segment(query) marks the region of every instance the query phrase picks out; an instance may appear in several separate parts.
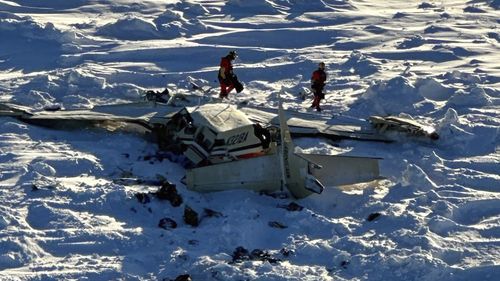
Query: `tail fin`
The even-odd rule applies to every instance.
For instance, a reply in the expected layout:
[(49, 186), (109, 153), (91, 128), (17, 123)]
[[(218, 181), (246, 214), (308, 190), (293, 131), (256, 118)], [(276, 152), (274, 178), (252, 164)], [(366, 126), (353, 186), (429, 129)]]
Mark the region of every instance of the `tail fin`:
[(278, 96), (278, 110), (280, 125), (281, 149), (277, 156), (279, 156), (282, 170), (282, 189), (287, 188), (295, 198), (302, 198), (314, 193), (321, 193), (325, 187), (309, 172), (309, 168), (310, 162), (294, 153), (295, 148), (291, 137), (290, 130), (287, 124), (285, 114), (282, 106), (281, 95), (284, 90), (282, 89)]

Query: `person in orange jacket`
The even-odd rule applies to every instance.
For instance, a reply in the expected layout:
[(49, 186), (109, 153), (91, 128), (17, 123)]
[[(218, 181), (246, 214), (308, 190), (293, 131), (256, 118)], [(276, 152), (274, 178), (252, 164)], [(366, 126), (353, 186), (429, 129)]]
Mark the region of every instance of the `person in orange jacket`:
[(318, 66), (318, 69), (313, 72), (311, 80), (311, 89), (312, 87), (314, 97), (313, 102), (311, 107), (316, 109), (316, 110), (320, 112), (321, 111), (320, 104), (321, 99), (324, 99), (325, 95), (323, 92), (327, 76), (325, 70), (325, 64), (324, 62), (320, 62)]
[(232, 62), (236, 59), (237, 55), (235, 51), (230, 51), (226, 56), (221, 58), (220, 66), (218, 74), (218, 78), (220, 85), (221, 90), (219, 96), (221, 98), (226, 98), (231, 91), (235, 88), (233, 68)]

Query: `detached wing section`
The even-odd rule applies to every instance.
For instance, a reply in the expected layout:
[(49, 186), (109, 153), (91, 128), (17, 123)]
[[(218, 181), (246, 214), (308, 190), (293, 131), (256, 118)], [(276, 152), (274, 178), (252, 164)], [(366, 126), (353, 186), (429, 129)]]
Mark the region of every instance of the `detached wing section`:
[(0, 116), (9, 116), (16, 117), (25, 116), (29, 116), (33, 115), (31, 111), (31, 108), (19, 105), (7, 103), (0, 103)]
[(64, 129), (76, 129), (103, 124), (115, 123), (119, 122), (139, 125), (147, 129), (151, 129), (156, 124), (165, 124), (180, 109), (167, 106), (155, 106), (149, 102), (141, 102), (139, 103), (131, 103), (101, 106), (97, 106), (91, 109), (60, 110), (54, 111), (34, 111), (27, 107), (5, 103), (0, 105), (0, 115), (14, 117), (31, 124), (53, 128)]
[[(331, 139), (351, 139), (373, 141), (390, 142), (391, 140), (382, 135), (367, 122), (364, 120), (343, 116), (327, 117), (316, 114), (293, 112), (289, 110), (284, 110), (291, 135), (297, 137), (323, 137)], [(271, 125), (279, 127), (278, 109), (248, 107), (241, 107), (240, 110), (247, 114), (250, 120), (263, 124)]]

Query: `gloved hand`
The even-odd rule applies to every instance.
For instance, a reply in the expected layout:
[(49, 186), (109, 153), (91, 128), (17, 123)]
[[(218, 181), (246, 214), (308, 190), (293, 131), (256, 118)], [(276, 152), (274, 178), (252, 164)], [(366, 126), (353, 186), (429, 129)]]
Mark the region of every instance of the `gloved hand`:
[(237, 76), (233, 73), (232, 72), (229, 76), (229, 79), (227, 79), (233, 83), (235, 83), (237, 80), (238, 82), (238, 80)]
[(324, 84), (317, 83), (313, 83), (311, 86), (312, 89), (318, 91), (322, 91), (324, 87)]

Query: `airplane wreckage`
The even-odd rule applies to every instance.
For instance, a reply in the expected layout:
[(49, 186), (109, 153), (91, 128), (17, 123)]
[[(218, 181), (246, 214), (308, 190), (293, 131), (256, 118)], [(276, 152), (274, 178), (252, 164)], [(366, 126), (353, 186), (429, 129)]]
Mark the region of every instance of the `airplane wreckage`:
[(364, 120), (341, 116), (329, 117), (314, 114), (284, 111), (280, 101), (277, 109), (246, 106), (238, 106), (220, 102), (212, 102), (190, 106), (174, 106), (171, 99), (162, 102), (150, 97), (145, 101), (132, 103), (98, 106), (91, 109), (61, 110), (46, 110), (34, 111), (28, 107), (7, 103), (0, 103), (0, 116), (14, 117), (26, 123), (60, 129), (79, 129), (87, 127), (104, 127), (108, 129), (115, 129), (120, 126), (132, 126), (155, 138), (160, 149), (183, 155), (188, 159), (191, 165), (187, 168), (184, 182), (189, 189), (201, 192), (219, 191), (231, 189), (246, 189), (265, 192), (278, 192), (287, 189), (296, 198), (302, 198), (314, 193), (321, 193), (325, 186), (340, 186), (372, 181), (380, 178), (378, 158), (295, 153), (292, 137), (322, 137), (335, 140), (347, 139), (388, 142), (392, 141), (384, 133), (389, 130), (404, 131), (409, 134), (434, 139), (438, 138), (436, 133), (415, 121), (405, 118), (372, 116), (369, 123)]

